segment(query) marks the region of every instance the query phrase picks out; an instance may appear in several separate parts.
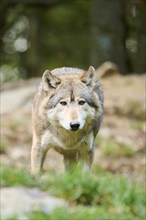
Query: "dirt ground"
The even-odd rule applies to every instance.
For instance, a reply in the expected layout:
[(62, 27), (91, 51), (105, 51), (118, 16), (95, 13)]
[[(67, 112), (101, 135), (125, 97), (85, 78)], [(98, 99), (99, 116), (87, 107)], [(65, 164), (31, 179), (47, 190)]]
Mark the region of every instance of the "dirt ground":
[[(145, 75), (137, 76), (139, 75), (122, 76), (117, 74), (112, 76), (101, 79), (101, 82), (103, 86), (105, 95), (105, 107), (104, 120), (100, 131), (96, 141), (94, 161), (93, 168), (94, 172), (98, 172), (98, 169), (103, 169), (115, 173), (119, 173), (132, 179), (137, 182), (143, 183), (145, 174), (144, 172), (145, 166), (145, 146), (146, 142), (145, 133), (145, 112), (146, 108), (145, 103)], [(7, 84), (2, 87), (1, 96), (1, 164), (8, 164), (16, 168), (21, 168), (29, 172), (30, 170), (30, 157), (32, 133), (31, 122), (31, 107), (34, 93), (39, 80), (40, 79), (34, 79), (27, 81), (22, 81), (15, 83)], [(56, 172), (62, 172), (64, 169), (62, 156), (61, 156), (52, 150), (47, 153), (47, 158), (45, 162), (45, 170), (52, 170)], [(131, 150), (132, 153), (123, 152), (123, 146)], [(119, 146), (118, 151), (115, 153), (113, 145)]]

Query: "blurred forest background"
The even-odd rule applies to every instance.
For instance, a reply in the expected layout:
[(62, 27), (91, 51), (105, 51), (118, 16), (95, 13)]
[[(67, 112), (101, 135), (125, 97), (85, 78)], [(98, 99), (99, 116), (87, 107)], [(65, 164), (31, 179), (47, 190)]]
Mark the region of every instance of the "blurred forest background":
[(90, 64), (96, 68), (105, 61), (109, 60), (117, 64), (123, 74), (130, 73), (144, 73), (146, 70), (146, 30), (145, 26), (146, 16), (146, 0), (1, 0), (0, 24), (1, 36), (0, 44), (1, 58), (1, 80), (2, 82), (19, 78), (28, 78), (42, 75), (44, 69), (53, 69), (62, 66), (73, 66), (86, 69)]

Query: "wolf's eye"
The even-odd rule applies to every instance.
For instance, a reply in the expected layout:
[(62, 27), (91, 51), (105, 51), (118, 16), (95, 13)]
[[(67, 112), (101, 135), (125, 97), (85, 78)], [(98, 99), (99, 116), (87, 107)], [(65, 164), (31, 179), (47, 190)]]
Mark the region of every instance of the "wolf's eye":
[(60, 104), (64, 106), (68, 104), (67, 103), (66, 101), (61, 101)]
[(83, 100), (81, 100), (77, 103), (80, 105), (84, 105), (85, 103), (85, 101)]

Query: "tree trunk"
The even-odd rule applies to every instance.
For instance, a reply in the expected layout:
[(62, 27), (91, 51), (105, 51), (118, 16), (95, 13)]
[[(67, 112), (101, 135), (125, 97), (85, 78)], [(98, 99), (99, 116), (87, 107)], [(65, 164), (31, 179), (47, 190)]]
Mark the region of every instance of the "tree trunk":
[(97, 67), (102, 63), (106, 61), (111, 61), (115, 63), (119, 66), (121, 72), (126, 73), (127, 71), (127, 63), (126, 65), (127, 59), (126, 57), (125, 38), (124, 15), (125, 11), (125, 0), (92, 0), (91, 15), (91, 27), (92, 37), (91, 59), (91, 64)]
[(29, 48), (26, 53), (23, 53), (19, 56), (21, 56), (21, 65), (25, 67), (26, 69), (26, 78), (35, 77), (40, 75), (41, 64), (40, 59), (41, 59), (40, 48), (40, 43), (39, 43), (41, 36), (41, 26), (40, 22), (41, 14), (42, 13), (40, 9), (36, 7), (32, 8), (30, 8), (31, 10), (28, 9), (27, 14), (27, 16), (29, 21), (28, 40)]
[(137, 13), (135, 17), (133, 28), (135, 33), (135, 39), (137, 43), (137, 48), (136, 53), (134, 57), (135, 59), (133, 61), (134, 72), (142, 73), (146, 72), (146, 28), (145, 24), (146, 18), (146, 2), (144, 0), (140, 0), (136, 6), (135, 7), (137, 6)]

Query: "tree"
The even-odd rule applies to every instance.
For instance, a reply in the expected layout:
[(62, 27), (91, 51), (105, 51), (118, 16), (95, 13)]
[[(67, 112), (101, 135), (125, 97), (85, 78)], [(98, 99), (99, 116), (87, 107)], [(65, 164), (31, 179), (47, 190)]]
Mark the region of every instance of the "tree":
[(118, 65), (122, 73), (138, 72), (139, 73), (146, 71), (146, 30), (145, 26), (146, 2), (145, 0), (62, 0), (49, 0), (45, 1), (37, 0), (2, 0), (0, 5), (1, 11), (0, 27), (1, 35), (1, 71), (5, 77), (9, 71), (12, 79), (15, 74), (15, 70), (19, 77), (33, 77), (41, 75), (46, 68), (52, 69), (61, 66), (75, 66), (86, 69), (90, 65), (97, 67), (105, 61), (112, 61)]
[(122, 72), (126, 72), (127, 70), (127, 58), (125, 44), (125, 31), (124, 20), (125, 4), (125, 0), (109, 0), (111, 1), (105, 0), (93, 0), (92, 2), (91, 15), (91, 26), (92, 40), (91, 61), (92, 65), (97, 66), (98, 66), (105, 61), (109, 60), (117, 64)]
[(133, 72), (140, 73), (146, 72), (146, 28), (145, 24), (146, 18), (146, 1), (144, 0), (134, 0), (132, 1), (126, 1), (126, 10), (125, 19), (126, 17), (127, 34), (126, 43), (128, 51), (128, 54), (131, 65), (130, 64), (131, 69), (129, 69)]

